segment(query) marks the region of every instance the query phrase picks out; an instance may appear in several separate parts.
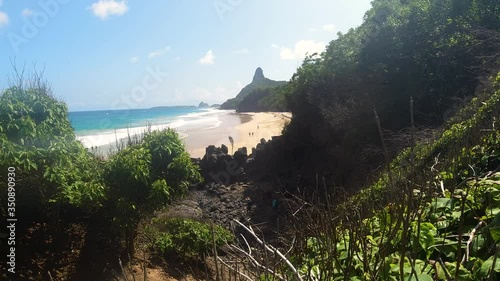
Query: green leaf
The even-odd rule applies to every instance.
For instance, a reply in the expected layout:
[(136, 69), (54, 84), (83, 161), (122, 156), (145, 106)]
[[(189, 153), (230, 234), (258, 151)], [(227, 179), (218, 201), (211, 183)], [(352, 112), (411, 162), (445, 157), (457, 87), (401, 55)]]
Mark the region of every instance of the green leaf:
[(434, 209), (435, 210), (442, 210), (446, 209), (451, 208), (451, 201), (453, 201), (449, 198), (436, 198), (436, 199), (432, 201), (432, 206)]
[(500, 243), (500, 226), (493, 226), (495, 227), (491, 227), (489, 230), (492, 237), (495, 242), (496, 243)]
[(424, 222), (420, 224), (420, 233), (418, 239), (418, 241), (422, 248), (427, 254), (427, 258), (429, 258), (433, 251), (431, 247), (435, 245), (435, 236), (437, 235), (437, 231), (434, 225), (428, 222)]
[(495, 263), (495, 268), (492, 269), (493, 264), (494, 256), (491, 256), (490, 258), (483, 263), (477, 275), (481, 278), (485, 278), (488, 276), (489, 276), (490, 271), (492, 270), (496, 272), (500, 272), (500, 263), (497, 259), (496, 265)]
[(432, 277), (428, 276), (430, 275), (424, 274), (417, 274), (417, 276), (413, 276), (410, 278), (406, 280), (413, 281), (433, 281)]

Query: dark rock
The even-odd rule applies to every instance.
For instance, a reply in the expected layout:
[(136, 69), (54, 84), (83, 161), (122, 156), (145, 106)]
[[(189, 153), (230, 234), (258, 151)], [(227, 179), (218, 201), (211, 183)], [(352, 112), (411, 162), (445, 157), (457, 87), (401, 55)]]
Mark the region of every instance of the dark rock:
[(211, 145), (207, 147), (206, 150), (206, 155), (210, 155), (215, 151), (216, 147), (213, 145)]
[(209, 104), (202, 102), (201, 101), (198, 107), (199, 108), (206, 108), (210, 107)]
[(241, 147), (243, 148), (239, 148), (238, 151), (242, 151), (241, 152), (244, 156), (248, 156), (247, 149), (246, 147)]
[(223, 144), (222, 143), (221, 148), (222, 153), (227, 154), (228, 154), (228, 147), (225, 145)]
[(258, 67), (255, 72), (253, 77), (253, 81), (251, 82), (256, 82), (262, 80), (266, 79), (265, 78), (265, 76), (264, 76), (262, 68)]
[(227, 146), (223, 145), (219, 148), (212, 145), (206, 148), (206, 154), (200, 162), (201, 173), (207, 183), (214, 182), (221, 183), (225, 185), (228, 185), (235, 182), (246, 180), (246, 176), (243, 169), (246, 164), (247, 154), (248, 153), (246, 148), (239, 148), (233, 156), (227, 154), (228, 150)]

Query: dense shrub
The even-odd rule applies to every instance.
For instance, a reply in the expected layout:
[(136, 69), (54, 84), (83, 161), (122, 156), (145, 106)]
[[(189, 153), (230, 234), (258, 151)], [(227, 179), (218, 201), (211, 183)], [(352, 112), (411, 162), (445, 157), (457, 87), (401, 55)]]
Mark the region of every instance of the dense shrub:
[[(414, 1), (376, 0), (366, 14), (362, 25), (338, 36), (330, 43), (322, 54), (309, 56), (297, 70), (288, 85), (287, 100), (294, 116), (286, 134), (288, 143), (294, 147), (294, 157), (302, 168), (301, 175), (315, 177), (316, 173), (327, 176), (331, 174), (337, 184), (353, 186), (363, 183), (366, 179), (358, 176), (377, 168), (383, 159), (379, 154), (370, 152), (375, 148), (381, 147), (380, 140), (374, 121), (373, 109), (377, 109), (383, 129), (397, 132), (409, 126), (410, 115), (409, 104), (410, 97), (414, 98), (414, 118), (416, 127), (437, 128), (443, 125), (445, 119), (475, 94), (476, 90), (487, 85), (486, 78), (498, 71), (500, 40), (500, 15), (496, 1), (460, 1), (454, 0), (436, 1), (418, 0)], [(396, 156), (400, 147), (398, 138), (386, 140), (390, 156)]]
[[(0, 169), (5, 172), (8, 167), (15, 167), (17, 180), (16, 191), (18, 198), (18, 210), (41, 210), (50, 203), (59, 205), (68, 204), (89, 210), (99, 206), (104, 198), (105, 194), (105, 187), (102, 180), (100, 162), (91, 154), (76, 140), (73, 130), (67, 117), (68, 113), (66, 104), (56, 99), (52, 94), (50, 88), (44, 83), (40, 82), (35, 85), (20, 85), (9, 88), (0, 95), (0, 145), (2, 149), (0, 156)], [(0, 173), (1, 185), (2, 189), (6, 188), (6, 173)], [(0, 196), (4, 196), (7, 192), (2, 192)]]
[(220, 226), (208, 224), (188, 219), (170, 218), (157, 224), (160, 231), (157, 235), (155, 246), (156, 249), (165, 256), (170, 258), (175, 257), (182, 259), (202, 258), (202, 256), (213, 252), (214, 243), (218, 247), (233, 241), (234, 238), (232, 233)]
[(134, 250), (134, 241), (137, 234), (137, 226), (140, 220), (160, 208), (165, 206), (174, 199), (183, 196), (186, 192), (189, 185), (193, 183), (197, 183), (202, 180), (197, 166), (193, 164), (185, 150), (184, 145), (175, 131), (169, 129), (161, 131), (155, 131), (146, 135), (142, 143), (131, 146), (119, 151), (106, 162), (104, 177), (109, 188), (108, 197), (108, 202), (112, 207), (114, 216), (113, 220), (115, 224), (122, 232), (126, 238), (127, 250), (132, 254)]

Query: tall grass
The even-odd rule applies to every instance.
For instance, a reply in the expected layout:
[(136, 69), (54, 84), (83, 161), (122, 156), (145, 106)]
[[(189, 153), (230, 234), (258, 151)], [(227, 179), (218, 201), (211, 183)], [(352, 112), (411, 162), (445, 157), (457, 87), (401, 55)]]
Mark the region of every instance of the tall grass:
[[(284, 256), (272, 260), (248, 246), (246, 261), (255, 268), (254, 275), (264, 280), (374, 280), (498, 280), (500, 269), (498, 258), (500, 250), (500, 135), (497, 123), (500, 117), (500, 85), (496, 85), (497, 90), (471, 102), (469, 108), (463, 109), (468, 113), (466, 118), (457, 118), (455, 123), (450, 125), (431, 143), (416, 143), (413, 119), (409, 120), (411, 137), (411, 146), (399, 154), (393, 161), (389, 161), (385, 147), (386, 168), (377, 181), (351, 196), (340, 187), (329, 188), (320, 178), (308, 196), (289, 195), (291, 220), (293, 231), (285, 236), (291, 246)], [(384, 139), (382, 126), (374, 112), (383, 145)], [(296, 272), (287, 265), (288, 260)], [(414, 102), (410, 101), (410, 112)]]

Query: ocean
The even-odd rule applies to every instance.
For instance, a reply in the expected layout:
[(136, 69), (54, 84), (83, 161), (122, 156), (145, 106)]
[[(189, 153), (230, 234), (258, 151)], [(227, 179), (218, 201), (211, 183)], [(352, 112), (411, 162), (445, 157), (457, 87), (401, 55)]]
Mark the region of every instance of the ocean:
[(220, 116), (225, 114), (229, 111), (213, 109), (200, 109), (196, 107), (184, 107), (162, 107), (146, 109), (109, 110), (89, 111), (69, 112), (69, 119), (75, 131), (76, 136), (86, 148), (99, 147), (115, 144), (117, 139), (119, 140), (145, 132), (149, 125), (152, 130), (161, 130), (167, 128), (171, 128), (175, 129), (180, 133), (181, 137), (187, 137), (186, 132), (193, 129), (200, 130), (215, 128), (220, 125)]

